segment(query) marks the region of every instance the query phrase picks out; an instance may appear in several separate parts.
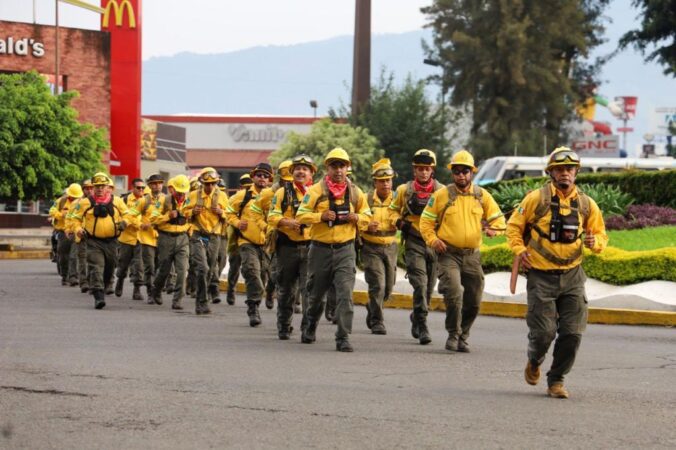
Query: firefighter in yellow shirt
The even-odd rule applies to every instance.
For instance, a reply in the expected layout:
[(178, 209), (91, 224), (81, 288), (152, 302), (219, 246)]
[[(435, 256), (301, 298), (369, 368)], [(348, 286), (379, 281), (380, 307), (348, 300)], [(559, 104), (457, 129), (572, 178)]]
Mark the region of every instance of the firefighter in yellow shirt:
[(66, 221), (66, 232), (71, 234), (74, 238), (75, 251), (77, 260), (76, 264), (70, 264), (70, 267), (75, 266), (78, 274), (78, 283), (80, 287), (80, 291), (85, 294), (89, 289), (87, 262), (86, 255), (86, 243), (84, 239), (79, 237), (75, 234), (75, 223), (73, 219), (73, 215), (76, 205), (84, 198), (91, 197), (93, 192), (93, 186), (90, 179), (85, 179), (81, 184), (83, 193), (83, 197), (77, 199), (71, 204)]
[(210, 281), (221, 274), (215, 274), (218, 269), (218, 255), (222, 227), (226, 226), (225, 214), (228, 206), (228, 196), (216, 186), (220, 176), (215, 169), (208, 167), (200, 171), (199, 180), (202, 186), (195, 191), (190, 192), (185, 211), (186, 216), (191, 224), (192, 233), (190, 239), (190, 264), (194, 267), (196, 284), (196, 314), (211, 314), (208, 304), (210, 294), (208, 290)]
[(293, 328), (291, 324), (294, 311), (295, 296), (298, 284), (300, 286), (303, 311), (307, 310), (307, 295), (306, 290), (308, 266), (308, 247), (310, 242), (309, 227), (302, 225), (296, 218), (296, 214), (305, 195), (313, 182), (313, 176), (318, 170), (313, 160), (308, 155), (297, 155), (291, 162), (290, 171), (293, 181), (284, 183), (280, 188), (276, 190), (272, 202), (272, 209), (268, 216), (269, 226), (277, 230), (277, 237), (275, 255), (278, 265), (278, 307), (277, 320), (278, 336), (280, 340), (289, 340)]
[(444, 347), (450, 351), (469, 352), (468, 340), (471, 327), (478, 314), (484, 286), (484, 274), (482, 268), (479, 248), (482, 241), (482, 231), (491, 237), (504, 233), (505, 221), (498, 205), (489, 192), (472, 183), (472, 175), (477, 172), (472, 155), (464, 149), (453, 156), (448, 167), (451, 171), (453, 182), (446, 187), (435, 192), (429, 201), (420, 218), (420, 231), (427, 245), (438, 254), (439, 272), (438, 291), (443, 295), (446, 308), (446, 317), (445, 326), (449, 336)]
[[(228, 266), (228, 273), (227, 277), (228, 283), (226, 302), (230, 305), (235, 305), (235, 288), (240, 275), (241, 259), (239, 255), (239, 252), (237, 240), (237, 229), (232, 224), (228, 224), (227, 230), (228, 250), (227, 248)], [(250, 174), (247, 173), (240, 176), (239, 183), (240, 187), (239, 190), (247, 190), (253, 183)]]
[(370, 212), (365, 194), (347, 179), (347, 171), (351, 164), (349, 155), (343, 148), (335, 148), (326, 155), (324, 162), (328, 175), (310, 188), (299, 208), (296, 218), (301, 225), (310, 226), (310, 235), (311, 243), (308, 255), (308, 308), (305, 313), (307, 326), (302, 330), (301, 342), (310, 344), (316, 340), (316, 329), (324, 307), (324, 297), (331, 285), (335, 288), (337, 328), (336, 335), (336, 351), (352, 352), (353, 348), (349, 340), (349, 335), (352, 331), (353, 311), (352, 292), (354, 288), (356, 257), (354, 244), (357, 233), (357, 227), (360, 220), (369, 220)]
[(104, 173), (100, 172), (91, 177), (94, 190), (92, 197), (84, 199), (77, 204), (71, 218), (75, 221), (74, 229), (77, 236), (82, 238), (86, 235), (89, 288), (95, 300), (95, 308), (100, 309), (106, 306), (104, 288), (110, 284), (115, 266), (117, 238), (127, 225), (134, 222), (136, 218), (129, 214), (126, 204), (118, 197), (112, 194), (114, 186), (112, 179)]
[(188, 235), (190, 224), (187, 218), (187, 194), (190, 188), (189, 179), (184, 175), (179, 175), (168, 181), (168, 193), (158, 200), (151, 206), (150, 221), (158, 232), (157, 249), (158, 270), (153, 283), (153, 288), (148, 303), (162, 305), (162, 291), (173, 265), (177, 274), (175, 287), (173, 291), (172, 310), (182, 310), (182, 300), (185, 294), (184, 284), (188, 267), (189, 249), (189, 239)]
[(372, 216), (369, 220), (360, 222), (360, 228), (363, 245), (361, 251), (361, 260), (363, 264), (365, 279), (368, 285), (369, 301), (367, 305), (367, 326), (373, 334), (384, 336), (387, 332), (384, 324), (383, 309), (383, 303), (390, 296), (396, 277), (396, 268), (398, 248), (396, 234), (397, 230), (395, 224), (391, 219), (392, 214), (389, 208), (393, 198), (392, 182), (395, 174), (389, 159), (385, 158), (373, 164), (371, 174), (375, 189), (367, 195), (367, 200)]
[(66, 190), (63, 196), (56, 200), (54, 204), (50, 209), (49, 214), (53, 221), (53, 227), (56, 232), (57, 246), (57, 257), (59, 272), (64, 286), (69, 284), (69, 276), (72, 282), (71, 285), (77, 285), (76, 279), (77, 275), (76, 273), (69, 274), (69, 259), (73, 242), (72, 236), (69, 238), (66, 231), (66, 220), (68, 216), (70, 207), (76, 199), (82, 198), (83, 194), (81, 186), (76, 183), (72, 183)]
[(140, 222), (138, 236), (141, 247), (141, 254), (143, 270), (143, 283), (146, 287), (147, 302), (151, 304), (155, 303), (152, 297), (152, 293), (153, 279), (155, 275), (158, 237), (158, 233), (152, 223), (153, 212), (161, 210), (165, 200), (165, 194), (161, 193), (165, 181), (160, 174), (151, 174), (146, 180), (146, 184), (149, 191), (144, 194), (144, 200), (141, 209)]
[[(260, 163), (249, 172), (253, 181), (252, 186), (245, 190), (240, 190), (231, 197), (227, 211), (227, 222), (237, 229), (238, 250), (241, 261), (241, 271), (245, 280), (247, 312), (250, 326), (255, 327), (261, 324), (259, 308), (264, 292), (263, 273), (267, 270), (269, 263), (269, 256), (264, 249), (267, 227), (264, 219), (271, 203), (271, 189), (266, 189), (273, 177), (272, 167), (266, 163)], [(258, 206), (254, 203), (259, 200)]]
[[(138, 239), (140, 229), (131, 224), (119, 235), (118, 260), (116, 275), (117, 278), (114, 292), (117, 297), (121, 297), (123, 293), (124, 282), (128, 272), (130, 272), (130, 277), (134, 287), (132, 297), (133, 300), (144, 300), (143, 296), (139, 290), (143, 284), (143, 270), (141, 250), (141, 246)], [(136, 178), (132, 180), (132, 190), (127, 196), (126, 203), (130, 215), (138, 218), (137, 222), (140, 226), (141, 220), (141, 213), (145, 205), (144, 190), (146, 186), (144, 180), (140, 178)]]
[(602, 215), (596, 202), (578, 189), (574, 183), (581, 166), (580, 157), (567, 147), (558, 147), (550, 155), (546, 169), (551, 181), (540, 189), (528, 193), (510, 219), (507, 226), (508, 243), (527, 273), (528, 281), (527, 292), (528, 310), (526, 318), (529, 329), (528, 359), (524, 373), (526, 382), (531, 385), (537, 384), (540, 377), (540, 367), (552, 342), (556, 337), (552, 365), (547, 375), (548, 395), (555, 398), (568, 398), (569, 394), (564, 387), (564, 377), (572, 368), (587, 321), (587, 305), (585, 287), (586, 276), (582, 267), (583, 246), (598, 254), (606, 247), (608, 240)]

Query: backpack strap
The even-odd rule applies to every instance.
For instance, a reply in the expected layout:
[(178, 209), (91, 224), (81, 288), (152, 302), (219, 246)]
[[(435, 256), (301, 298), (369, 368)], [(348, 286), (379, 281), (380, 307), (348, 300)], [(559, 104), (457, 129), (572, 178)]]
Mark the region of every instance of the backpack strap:
[(253, 193), (250, 188), (245, 191), (244, 197), (240, 205), (237, 215), (238, 218), (241, 218), (243, 212), (248, 203), (253, 199)]
[[(435, 232), (440, 228), (444, 218), (445, 214), (449, 207), (453, 205), (457, 199), (458, 195), (466, 195), (460, 193), (455, 185), (452, 183), (446, 186), (448, 195), (448, 199), (446, 204), (438, 216), (438, 218), (435, 227)], [(476, 199), (483, 208), (482, 197), (483, 199), (483, 192), (481, 188), (476, 184), (472, 184), (472, 191), (471, 195)]]
[(67, 196), (65, 195), (63, 195), (57, 200), (58, 204), (58, 210), (61, 211), (64, 207), (67, 200)]
[[(349, 197), (350, 202), (352, 206), (354, 212), (357, 213), (358, 200), (359, 198), (357, 188), (351, 181), (347, 181), (347, 190)], [(326, 183), (324, 177), (319, 183), (322, 190), (322, 194), (318, 198), (316, 202), (317, 204), (323, 201), (330, 199), (328, 187)]]

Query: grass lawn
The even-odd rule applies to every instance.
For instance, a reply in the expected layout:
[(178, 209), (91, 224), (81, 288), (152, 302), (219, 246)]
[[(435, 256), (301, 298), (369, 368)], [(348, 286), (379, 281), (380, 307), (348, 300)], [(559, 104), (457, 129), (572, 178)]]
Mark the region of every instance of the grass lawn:
[[(663, 226), (661, 227), (656, 227), (633, 230), (614, 230), (608, 231), (609, 239), (609, 245), (618, 248), (629, 251), (649, 250), (668, 247), (676, 247), (676, 226)], [(484, 236), (483, 243), (488, 246), (492, 246), (506, 242), (506, 238), (501, 236), (490, 239)]]

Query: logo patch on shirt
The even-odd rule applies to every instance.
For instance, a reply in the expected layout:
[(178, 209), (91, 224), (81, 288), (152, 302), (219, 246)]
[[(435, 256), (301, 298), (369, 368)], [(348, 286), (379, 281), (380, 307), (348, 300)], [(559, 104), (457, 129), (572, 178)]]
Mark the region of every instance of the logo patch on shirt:
[(427, 204), (427, 206), (431, 208), (432, 206), (433, 208), (434, 202), (434, 197), (431, 197)]
[(524, 211), (523, 207), (518, 207), (517, 211), (518, 211), (519, 214), (523, 215)]
[(308, 203), (310, 199), (310, 195), (308, 194), (306, 194), (303, 199), (303, 203), (307, 204)]
[(274, 196), (271, 203), (272, 207), (275, 207), (276, 206), (277, 198), (278, 197)]

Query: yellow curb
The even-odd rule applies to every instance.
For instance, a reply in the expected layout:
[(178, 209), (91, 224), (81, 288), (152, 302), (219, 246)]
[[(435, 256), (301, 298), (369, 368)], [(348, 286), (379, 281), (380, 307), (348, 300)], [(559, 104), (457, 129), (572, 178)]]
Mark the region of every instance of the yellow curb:
[[(601, 324), (630, 325), (652, 325), (672, 327), (676, 326), (676, 312), (599, 308), (589, 307), (588, 323)], [(527, 305), (522, 303), (514, 303), (487, 301), (482, 301), (479, 314), (492, 316), (516, 318), (525, 318), (527, 310)], [(406, 309), (412, 309), (412, 295), (406, 294), (393, 293), (384, 304), (385, 308)], [(368, 304), (368, 291), (353, 291), (353, 300), (355, 304), (364, 305)], [(429, 310), (445, 311), (445, 306), (442, 297), (433, 296)], [(240, 293), (246, 292), (245, 284), (239, 281), (235, 290)], [(220, 280), (220, 290), (227, 290), (227, 281)]]
[(19, 259), (48, 259), (50, 256), (50, 252), (43, 250), (22, 250), (18, 251), (0, 251), (0, 260)]

